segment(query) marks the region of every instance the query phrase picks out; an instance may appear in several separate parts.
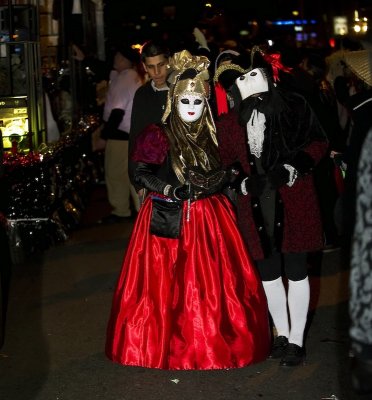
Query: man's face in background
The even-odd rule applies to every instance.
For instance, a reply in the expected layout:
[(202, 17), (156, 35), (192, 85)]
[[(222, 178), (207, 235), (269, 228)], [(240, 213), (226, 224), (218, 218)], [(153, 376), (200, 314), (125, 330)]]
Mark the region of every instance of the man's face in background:
[(145, 62), (143, 63), (145, 71), (147, 72), (148, 76), (154, 83), (156, 88), (162, 88), (166, 86), (166, 81), (168, 74), (169, 69), (168, 68), (168, 59), (163, 55), (158, 55), (151, 57), (146, 57)]

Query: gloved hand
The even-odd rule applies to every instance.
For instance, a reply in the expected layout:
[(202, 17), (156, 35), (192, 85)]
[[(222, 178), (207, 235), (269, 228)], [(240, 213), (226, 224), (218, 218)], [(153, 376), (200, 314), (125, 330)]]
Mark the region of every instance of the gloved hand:
[(241, 188), (240, 190), (241, 183), (247, 176), (242, 167), (240, 163), (241, 162), (235, 162), (226, 168), (226, 173), (225, 186), (226, 186), (233, 190), (237, 192), (240, 192)]
[(186, 184), (179, 186), (173, 189), (173, 197), (177, 200), (181, 200), (181, 201), (190, 199), (192, 197), (192, 193), (190, 185)]
[(276, 190), (289, 182), (290, 173), (289, 172), (284, 166), (280, 166), (267, 173), (269, 185), (271, 189)]
[(242, 177), (246, 177), (246, 175), (240, 163), (241, 162), (237, 162), (232, 164), (226, 169), (226, 173), (228, 181), (229, 182), (233, 183), (234, 182)]
[(241, 184), (240, 191), (239, 195), (240, 194), (250, 194), (250, 195), (255, 197), (260, 196), (263, 192), (267, 184), (267, 175), (255, 174), (257, 175), (248, 176), (244, 178)]

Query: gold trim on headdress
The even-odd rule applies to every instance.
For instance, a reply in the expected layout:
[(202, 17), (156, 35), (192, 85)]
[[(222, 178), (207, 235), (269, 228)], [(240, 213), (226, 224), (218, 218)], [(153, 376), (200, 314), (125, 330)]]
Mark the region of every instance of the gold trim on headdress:
[(214, 82), (218, 82), (218, 80), (221, 74), (227, 70), (235, 70), (240, 73), (244, 74), (244, 73), (248, 71), (238, 65), (231, 63), (229, 64), (223, 64), (218, 67), (214, 75), (214, 79), (213, 77)]
[[(172, 101), (175, 101), (180, 94), (199, 94), (204, 97), (208, 97), (206, 90), (205, 83), (209, 78), (209, 74), (208, 69), (210, 62), (208, 58), (204, 56), (195, 56), (186, 50), (174, 54), (171, 58), (169, 64), (172, 70), (172, 72), (168, 79), (170, 85), (170, 89), (168, 93), (166, 108), (162, 117), (162, 122), (164, 123), (170, 114), (172, 107)], [(181, 75), (188, 69), (194, 69), (197, 73), (195, 77), (191, 79), (180, 80)]]

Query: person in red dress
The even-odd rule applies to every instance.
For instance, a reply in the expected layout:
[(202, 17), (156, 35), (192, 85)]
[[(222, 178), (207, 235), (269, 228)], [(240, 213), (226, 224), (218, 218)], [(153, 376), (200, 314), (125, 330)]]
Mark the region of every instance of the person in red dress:
[(232, 204), (222, 192), (222, 188), (232, 175), (231, 169), (221, 169), (214, 122), (208, 101), (207, 69), (210, 61), (204, 56), (193, 56), (185, 50), (174, 54), (170, 61), (173, 70), (166, 108), (161, 124), (148, 126), (136, 140), (131, 157), (136, 163), (135, 180), (149, 191), (135, 223), (114, 294), (107, 330), (106, 355), (110, 360), (125, 365), (177, 370), (206, 370), (244, 367), (265, 360), (270, 350), (270, 331), (267, 304), (262, 284), (237, 226), (237, 220)]

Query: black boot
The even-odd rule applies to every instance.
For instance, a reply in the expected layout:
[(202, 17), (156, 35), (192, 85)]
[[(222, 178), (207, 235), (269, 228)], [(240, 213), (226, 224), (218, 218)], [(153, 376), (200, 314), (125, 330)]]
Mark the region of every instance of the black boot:
[(372, 393), (372, 360), (365, 360), (360, 358), (354, 357), (352, 360), (351, 370), (352, 384), (353, 388), (357, 393), (362, 395)]
[(287, 337), (283, 336), (277, 336), (274, 341), (271, 351), (270, 355), (267, 357), (270, 359), (275, 359), (282, 358), (288, 345), (288, 341)]
[(290, 342), (286, 348), (285, 353), (281, 360), (279, 365), (282, 366), (289, 366), (287, 367), (297, 366), (304, 363), (305, 357), (305, 350), (304, 348)]

